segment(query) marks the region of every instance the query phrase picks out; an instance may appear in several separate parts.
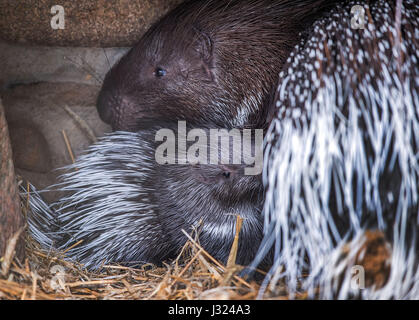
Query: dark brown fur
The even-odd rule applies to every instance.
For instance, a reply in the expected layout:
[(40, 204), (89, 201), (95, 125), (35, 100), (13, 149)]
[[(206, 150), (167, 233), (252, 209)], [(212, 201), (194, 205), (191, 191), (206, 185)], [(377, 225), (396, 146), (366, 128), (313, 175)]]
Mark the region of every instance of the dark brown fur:
[(98, 100), (97, 107), (102, 120), (112, 125), (114, 130), (136, 131), (141, 129), (138, 119), (155, 121), (184, 119), (196, 124), (202, 123), (220, 125), (225, 127), (260, 126), (264, 124), (265, 114), (263, 108), (271, 102), (271, 93), (277, 82), (278, 74), (288, 54), (299, 39), (298, 35), (330, 1), (262, 0), (241, 0), (219, 1), (201, 0), (203, 1), (189, 1), (181, 5), (163, 18), (148, 31), (135, 47), (131, 50), (110, 70), (105, 79)]

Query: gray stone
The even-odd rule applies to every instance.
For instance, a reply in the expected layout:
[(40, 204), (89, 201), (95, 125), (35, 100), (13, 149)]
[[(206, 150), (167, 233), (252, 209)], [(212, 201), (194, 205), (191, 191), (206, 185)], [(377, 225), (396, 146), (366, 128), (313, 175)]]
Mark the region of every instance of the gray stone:
[[(39, 189), (45, 188), (57, 182), (57, 177), (60, 171), (55, 170), (73, 162), (63, 136), (63, 130), (69, 141), (74, 157), (80, 155), (93, 141), (80, 122), (68, 113), (63, 107), (68, 106), (91, 130), (95, 136), (99, 137), (112, 130), (99, 119), (95, 105), (96, 97), (100, 87), (88, 85), (71, 83), (41, 83), (17, 86), (0, 92), (2, 98), (9, 129), (16, 171)], [(50, 202), (56, 200), (59, 194), (51, 193), (45, 195), (45, 199)]]
[(130, 48), (87, 48), (53, 47), (34, 47), (10, 44), (5, 42), (0, 42), (0, 88), (4, 88), (11, 85), (38, 82), (72, 82), (96, 85), (100, 85), (106, 73), (114, 63), (118, 61)]

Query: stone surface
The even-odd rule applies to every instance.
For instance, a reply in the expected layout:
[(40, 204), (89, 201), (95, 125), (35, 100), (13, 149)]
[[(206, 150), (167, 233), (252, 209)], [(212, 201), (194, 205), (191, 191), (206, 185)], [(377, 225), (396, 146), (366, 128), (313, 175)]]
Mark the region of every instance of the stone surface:
[(52, 168), (51, 160), (49, 154), (48, 143), (40, 131), (29, 122), (20, 121), (16, 123), (10, 123), (9, 125), (12, 129), (10, 132), (10, 140), (13, 141), (13, 160), (15, 167), (40, 173), (48, 173)]
[[(3, 102), (10, 133), (12, 146), (14, 152), (14, 159), (17, 173), (40, 189), (45, 188), (57, 182), (57, 177), (62, 172), (55, 170), (73, 162), (63, 135), (64, 130), (75, 158), (79, 155), (93, 142), (81, 124), (65, 110), (64, 106), (69, 107), (93, 132), (96, 137), (101, 136), (106, 132), (110, 132), (110, 128), (100, 120), (95, 107), (96, 97), (100, 87), (71, 83), (40, 83), (36, 84), (16, 86), (0, 92)], [(61, 194), (53, 193), (45, 193), (44, 198), (49, 202), (54, 201)]]
[(120, 59), (128, 50), (128, 48), (80, 48), (48, 47), (30, 47), (5, 43), (0, 41), (0, 89), (17, 84), (40, 82), (72, 82), (96, 85), (100, 85), (106, 73), (114, 63)]
[[(8, 242), (13, 236), (24, 224), (23, 216), (20, 210), (20, 203), (17, 188), (14, 167), (12, 159), (12, 150), (10, 144), (7, 124), (1, 100), (0, 101), (0, 258), (4, 255)], [(24, 257), (24, 244), (21, 236), (15, 248), (17, 256), (21, 259)]]
[[(86, 0), (82, 1), (64, 0), (21, 0), (17, 1), (7, 0), (0, 0), (0, 38), (8, 41), (21, 43), (54, 46), (112, 47), (132, 46), (158, 18), (183, 1), (181, 0)], [(56, 13), (51, 13), (51, 8), (56, 5), (60, 5), (64, 10), (64, 29), (53, 29), (50, 22)]]

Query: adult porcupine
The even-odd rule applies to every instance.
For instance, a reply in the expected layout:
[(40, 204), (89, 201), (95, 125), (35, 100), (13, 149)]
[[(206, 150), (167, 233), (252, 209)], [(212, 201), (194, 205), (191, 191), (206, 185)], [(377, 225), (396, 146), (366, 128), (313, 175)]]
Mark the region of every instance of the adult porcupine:
[[(253, 126), (257, 123), (263, 123), (262, 105), (269, 102), (271, 87), (277, 82), (277, 74), (288, 53), (296, 42), (295, 34), (306, 26), (326, 1), (257, 0), (207, 1), (189, 1), (170, 13), (153, 27), (127, 55), (110, 71), (105, 80), (98, 101), (98, 110), (104, 120), (112, 123), (114, 129), (138, 130), (143, 128), (145, 121), (156, 124), (168, 119), (183, 119), (203, 125), (218, 124), (224, 127), (239, 126)], [(210, 200), (219, 201), (219, 209), (211, 213), (214, 219), (224, 219), (226, 210), (243, 200), (246, 206), (246, 195), (254, 205), (254, 209), (257, 213), (257, 204), (253, 198), (258, 192), (242, 186), (240, 192), (231, 186), (231, 199), (217, 199), (203, 194), (186, 184), (182, 190), (193, 198), (190, 203), (196, 205), (205, 200), (208, 208), (202, 208), (201, 214), (208, 216), (213, 209)], [(108, 244), (92, 258), (91, 253), (79, 253), (86, 245), (70, 250), (69, 254), (88, 264), (98, 263), (101, 253), (120, 251), (120, 245), (111, 251)], [(92, 195), (90, 190), (100, 190), (100, 185), (104, 188), (108, 185), (99, 179), (94, 181), (98, 185), (86, 184), (86, 189), (72, 195), (72, 199), (62, 200), (70, 203), (78, 203), (80, 197)], [(240, 255), (239, 263), (246, 263), (255, 252), (260, 234), (256, 223), (249, 229), (254, 229), (252, 246)], [(101, 172), (107, 176), (102, 167), (94, 168), (91, 154), (82, 160), (91, 165), (89, 172)], [(149, 261), (160, 261), (166, 257), (158, 253), (153, 256), (143, 255), (143, 259)], [(107, 158), (112, 174), (122, 173), (116, 169), (121, 163), (116, 160), (113, 167)], [(125, 203), (119, 193), (113, 204), (121, 206)], [(60, 248), (68, 244), (62, 239), (55, 239)], [(225, 252), (214, 256), (224, 261), (226, 256)], [(100, 146), (111, 149), (111, 137), (108, 142)], [(139, 180), (137, 188), (141, 189), (147, 181)], [(62, 215), (63, 219), (75, 215), (74, 211)], [(126, 252), (133, 250), (133, 256), (139, 253), (127, 245)], [(110, 228), (115, 220), (111, 219), (106, 226)], [(172, 205), (185, 199), (180, 196)], [(82, 173), (78, 171), (75, 177), (82, 177)], [(138, 159), (132, 159), (134, 168)], [(138, 138), (142, 139), (144, 133), (140, 132)], [(203, 176), (210, 173), (203, 169)], [(131, 155), (127, 145), (127, 157)], [(141, 158), (139, 149), (136, 157)], [(104, 193), (113, 191), (105, 188)], [(226, 224), (225, 231), (232, 225)], [(157, 199), (156, 203), (160, 204), (162, 199)], [(153, 248), (152, 242), (146, 247)], [(178, 217), (173, 216), (174, 224)], [(141, 207), (141, 198), (137, 205)], [(186, 229), (189, 224), (182, 224)], [(131, 256), (124, 260), (132, 260)], [(109, 208), (103, 207), (103, 212)], [(96, 232), (92, 237), (98, 237)]]
[(298, 41), (298, 33), (306, 28), (312, 21), (318, 12), (331, 2), (323, 0), (198, 0), (185, 2), (165, 16), (148, 31), (134, 48), (127, 53), (106, 75), (98, 100), (98, 110), (102, 120), (112, 125), (114, 130), (138, 131), (142, 128), (136, 121), (147, 119), (154, 121), (171, 120), (186, 120), (197, 125), (211, 123), (223, 127), (257, 126), (264, 118), (263, 107), (269, 104), (281, 67), (292, 48)]
[[(354, 253), (360, 245), (359, 239), (365, 229), (375, 227), (384, 231), (392, 244), (391, 257), (392, 268), (389, 278), (383, 287), (375, 291), (368, 289), (360, 292), (363, 297), (418, 298), (418, 277), (415, 260), (418, 201), (418, 158), (417, 38), (417, 6), (411, 1), (406, 1), (397, 11), (394, 2), (376, 1), (367, 6), (365, 2), (351, 2), (336, 9), (324, 19), (319, 20), (309, 32), (310, 36), (295, 48), (284, 70), (276, 98), (278, 107), (267, 143), (266, 172), (265, 177), (269, 187), (265, 203), (265, 238), (258, 261), (274, 241), (277, 240), (273, 271), (277, 271), (280, 264), (285, 266), (284, 272), (275, 274), (287, 278), (291, 292), (296, 292), (298, 279), (304, 289), (322, 288), (321, 297), (347, 297), (352, 293), (349, 286), (349, 274), (339, 272), (349, 265), (337, 270), (344, 245), (350, 243)], [(355, 30), (350, 28), (351, 8), (358, 3), (365, 11), (365, 29)], [(311, 277), (300, 280), (301, 272), (309, 270)], [(341, 285), (335, 286), (338, 277)]]
[[(94, 145), (72, 165), (66, 168), (69, 172), (63, 175), (61, 183), (55, 187), (69, 194), (50, 207), (35, 192), (30, 198), (31, 213), (28, 220), (31, 234), (45, 249), (52, 248), (66, 250), (66, 256), (83, 264), (90, 269), (97, 269), (104, 263), (121, 263), (130, 265), (148, 262), (160, 263), (177, 255), (187, 239), (181, 230), (191, 233), (193, 228), (197, 228), (200, 244), (217, 259), (226, 263), (235, 232), (235, 223), (237, 213), (244, 218), (236, 263), (249, 264), (254, 257), (262, 237), (262, 222), (263, 191), (260, 174), (246, 170), (262, 162), (253, 156), (257, 144), (262, 151), (262, 137), (247, 135), (243, 132), (243, 149), (238, 150), (230, 138), (231, 147), (213, 145), (213, 140), (200, 139), (184, 143), (188, 147), (194, 146), (194, 150), (201, 149), (198, 153), (208, 158), (197, 164), (190, 164), (190, 154), (180, 154), (180, 141), (177, 145), (175, 164), (162, 164), (156, 160), (161, 142), (155, 142), (156, 132), (163, 132), (150, 128), (139, 133), (117, 132), (107, 135)], [(220, 155), (228, 155), (227, 164), (212, 162), (213, 151), (217, 148)], [(211, 138), (211, 129), (202, 130), (196, 134), (208, 133)], [(72, 246), (81, 240), (80, 244), (68, 250)], [(237, 155), (242, 158), (234, 160)]]
[[(264, 206), (265, 222), (265, 248), (275, 243), (274, 265), (267, 280), (285, 278), (291, 292), (295, 293), (299, 287), (314, 295), (316, 288), (320, 288), (320, 298), (347, 298), (355, 295), (365, 298), (419, 298), (418, 240), (419, 222), (419, 127), (418, 74), (419, 7), (415, 1), (381, 1), (351, 1), (332, 10), (328, 16), (317, 20), (309, 32), (309, 37), (296, 46), (285, 64), (276, 96), (276, 112), (267, 137), (264, 180), (268, 187)], [(390, 269), (386, 280), (383, 284), (361, 290), (351, 286), (352, 270), (366, 230), (380, 230), (391, 245), (388, 249)], [(364, 28), (357, 29), (356, 23), (350, 27), (354, 17), (350, 9), (365, 13)], [(282, 272), (277, 272), (279, 266), (283, 266)], [(343, 251), (350, 252), (345, 258)], [(301, 276), (308, 271), (309, 277)]]

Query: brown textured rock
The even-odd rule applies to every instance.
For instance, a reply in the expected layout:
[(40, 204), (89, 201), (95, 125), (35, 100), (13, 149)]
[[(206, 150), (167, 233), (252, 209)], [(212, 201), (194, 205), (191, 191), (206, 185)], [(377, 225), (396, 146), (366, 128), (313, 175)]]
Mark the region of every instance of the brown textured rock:
[[(12, 153), (9, 140), (8, 128), (6, 122), (5, 115), (2, 104), (0, 99), (0, 258), (4, 255), (8, 242), (13, 236), (24, 224), (23, 216), (20, 211), (20, 204), (16, 182), (12, 157)], [(21, 236), (15, 248), (17, 256), (22, 259), (24, 255), (24, 243)]]
[[(66, 106), (80, 118), (91, 130), (94, 136), (100, 136), (110, 131), (109, 127), (100, 120), (95, 107), (96, 98), (99, 87), (72, 83), (40, 83), (36, 84), (16, 86), (1, 92), (6, 118), (8, 122), (15, 162), (16, 172), (40, 189), (45, 188), (57, 182), (57, 177), (60, 172), (55, 170), (73, 162), (63, 136), (64, 131), (70, 143), (72, 152), (76, 158), (92, 143), (91, 137), (79, 121), (69, 114), (64, 108)], [(52, 202), (61, 195), (57, 193), (43, 193), (46, 202)]]
[[(63, 0), (59, 1), (53, 0), (22, 0), (16, 1), (0, 0), (0, 38), (8, 41), (52, 46), (99, 46), (103, 47), (122, 46), (132, 46), (153, 23), (170, 9), (183, 1), (181, 0), (87, 0), (83, 1)], [(64, 29), (52, 29), (51, 24), (52, 15), (51, 8), (55, 5), (61, 5), (64, 9)]]

